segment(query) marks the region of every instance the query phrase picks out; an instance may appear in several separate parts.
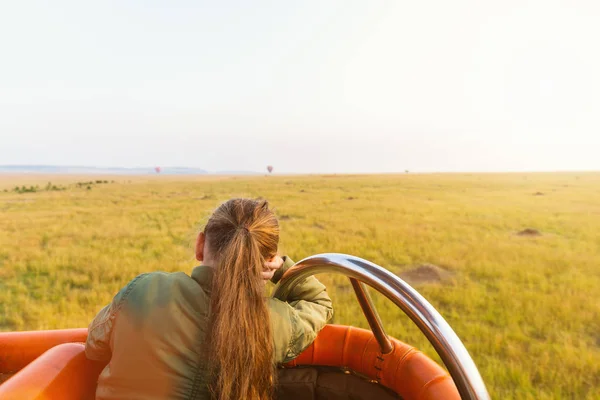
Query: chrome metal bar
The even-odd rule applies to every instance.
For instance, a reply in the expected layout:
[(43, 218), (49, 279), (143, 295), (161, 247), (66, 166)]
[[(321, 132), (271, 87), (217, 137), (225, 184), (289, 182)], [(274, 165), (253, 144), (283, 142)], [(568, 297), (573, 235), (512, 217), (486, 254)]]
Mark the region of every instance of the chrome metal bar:
[(365, 285), (361, 282), (354, 278), (349, 278), (354, 290), (359, 303), (370, 327), (380, 347), (382, 354), (388, 354), (393, 350), (393, 346), (384, 330), (382, 322)]
[(449, 325), (431, 304), (409, 285), (392, 273), (377, 265), (361, 258), (343, 254), (327, 253), (309, 257), (302, 260), (285, 273), (275, 293), (278, 298), (285, 299), (296, 284), (307, 277), (318, 273), (329, 272), (337, 272), (365, 283), (381, 293), (389, 299), (411, 318), (432, 344), (445, 364), (458, 389), (462, 399), (475, 400), (489, 400), (490, 396), (475, 364), (461, 341)]

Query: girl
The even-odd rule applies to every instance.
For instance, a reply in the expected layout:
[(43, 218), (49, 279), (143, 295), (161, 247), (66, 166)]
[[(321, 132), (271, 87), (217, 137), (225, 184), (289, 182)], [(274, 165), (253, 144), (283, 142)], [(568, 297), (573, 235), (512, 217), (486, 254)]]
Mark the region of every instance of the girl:
[(191, 277), (182, 272), (174, 273), (155, 272), (143, 274), (135, 278), (116, 295), (111, 303), (99, 312), (90, 325), (85, 354), (89, 359), (108, 362), (98, 379), (96, 399), (237, 399), (262, 400), (272, 398), (276, 377), (276, 365), (293, 359), (313, 341), (317, 333), (332, 316), (332, 305), (325, 288), (315, 277), (309, 277), (295, 287), (286, 302), (273, 298), (265, 298), (264, 282), (268, 279), (277, 284), (283, 273), (294, 264), (289, 258), (277, 256), (279, 233), (278, 221), (266, 202), (247, 199), (232, 199), (219, 206), (197, 238), (195, 258), (203, 264), (192, 271)]

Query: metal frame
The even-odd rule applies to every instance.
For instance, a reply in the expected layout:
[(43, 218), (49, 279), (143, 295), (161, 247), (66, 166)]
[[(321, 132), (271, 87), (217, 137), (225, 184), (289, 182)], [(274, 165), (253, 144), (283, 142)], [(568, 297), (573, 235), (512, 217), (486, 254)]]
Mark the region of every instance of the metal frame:
[(384, 331), (381, 321), (367, 290), (363, 283), (367, 284), (388, 298), (406, 314), (410, 317), (431, 343), (445, 364), (457, 387), (462, 399), (475, 400), (489, 400), (490, 398), (484, 383), (476, 366), (465, 347), (450, 326), (431, 304), (413, 288), (397, 276), (383, 268), (366, 260), (350, 255), (334, 253), (325, 253), (303, 259), (285, 273), (273, 296), (285, 300), (295, 285), (302, 280), (317, 273), (332, 272), (341, 273), (349, 277), (363, 311), (384, 355), (392, 351), (392, 345)]

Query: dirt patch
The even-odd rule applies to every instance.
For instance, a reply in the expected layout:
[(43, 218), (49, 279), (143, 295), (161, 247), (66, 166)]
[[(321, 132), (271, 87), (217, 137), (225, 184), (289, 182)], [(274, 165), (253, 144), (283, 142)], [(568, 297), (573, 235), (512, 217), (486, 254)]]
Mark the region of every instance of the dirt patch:
[(313, 226), (314, 227), (321, 230), (325, 230), (325, 226), (322, 225), (318, 223), (314, 223)]
[(432, 283), (439, 283), (447, 280), (451, 278), (453, 274), (449, 271), (435, 265), (429, 264), (423, 264), (411, 269), (400, 273), (399, 277), (412, 285)]
[(281, 215), (280, 217), (279, 215), (279, 220), (286, 221), (286, 220), (290, 220), (293, 218), (289, 215)]
[(352, 286), (348, 283), (344, 284), (336, 284), (335, 287), (336, 292), (341, 293), (350, 293), (352, 290)]
[(346, 199), (348, 200), (354, 200), (358, 198), (354, 197), (351, 196)]
[(542, 196), (545, 194), (542, 192), (538, 192), (534, 193), (534, 196)]
[(534, 237), (540, 236), (542, 235), (541, 232), (535, 229), (529, 228), (527, 228), (517, 233), (517, 236)]

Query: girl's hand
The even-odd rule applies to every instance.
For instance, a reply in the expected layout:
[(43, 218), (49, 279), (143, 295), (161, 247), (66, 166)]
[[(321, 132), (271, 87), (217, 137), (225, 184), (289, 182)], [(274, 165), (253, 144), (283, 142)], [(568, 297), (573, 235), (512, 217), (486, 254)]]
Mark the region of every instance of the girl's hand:
[(274, 275), (277, 270), (282, 267), (284, 262), (282, 258), (278, 254), (270, 260), (266, 261), (263, 266), (263, 270), (261, 273), (263, 280), (265, 280), (265, 283), (270, 280)]

